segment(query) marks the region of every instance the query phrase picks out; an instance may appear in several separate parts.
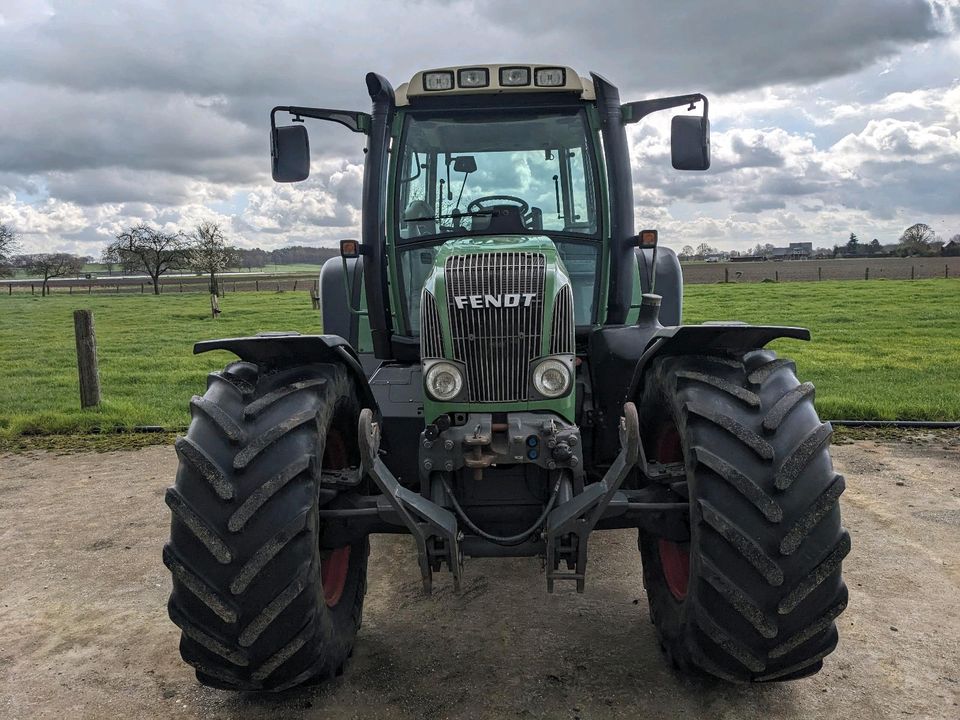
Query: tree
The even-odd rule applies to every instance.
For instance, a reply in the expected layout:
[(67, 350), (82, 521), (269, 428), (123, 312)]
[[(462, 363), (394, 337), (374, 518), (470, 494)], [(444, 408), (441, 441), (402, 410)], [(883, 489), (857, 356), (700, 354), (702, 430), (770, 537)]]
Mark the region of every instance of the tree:
[(109, 275), (112, 275), (113, 268), (118, 265), (122, 265), (120, 254), (114, 244), (110, 244), (102, 253), (100, 259), (100, 263), (106, 267)]
[(685, 245), (682, 249), (680, 253), (681, 257), (685, 257), (689, 258), (694, 256), (695, 252), (693, 247), (689, 245)]
[(142, 271), (149, 275), (153, 283), (154, 294), (160, 294), (159, 280), (162, 275), (172, 269), (179, 269), (190, 265), (193, 253), (189, 238), (179, 232), (169, 233), (141, 224), (117, 235), (115, 241), (108, 246), (107, 253), (116, 253), (122, 264), (136, 271)]
[(848, 254), (855, 255), (859, 254), (859, 242), (856, 234), (851, 232), (848, 241), (846, 245), (846, 250)]
[(42, 278), (42, 290), (41, 295), (45, 296), (49, 294), (48, 284), (50, 279), (78, 274), (83, 267), (83, 259), (75, 255), (64, 253), (22, 255), (22, 263), (27, 272)]
[(881, 253), (882, 247), (878, 239), (874, 238), (869, 245), (869, 251), (871, 255), (873, 255)]
[(938, 239), (935, 233), (928, 225), (922, 223), (916, 223), (905, 230), (900, 239), (898, 247), (898, 254), (904, 257), (909, 256), (918, 255), (922, 256), (932, 254), (931, 244)]
[(0, 223), (0, 277), (12, 274), (13, 267), (12, 258), (19, 248), (19, 244), (17, 236), (13, 228), (5, 224)]
[(717, 251), (708, 244), (704, 242), (698, 245), (696, 249), (696, 256), (703, 258), (711, 254), (713, 254)]
[(219, 290), (216, 276), (228, 268), (238, 264), (238, 252), (225, 244), (225, 236), (218, 223), (203, 221), (195, 230), (193, 238), (193, 247), (190, 264), (195, 271), (210, 275), (210, 293), (218, 296)]
[(267, 252), (259, 248), (253, 249), (238, 249), (240, 266), (247, 269), (258, 268), (262, 268), (268, 264), (269, 257)]

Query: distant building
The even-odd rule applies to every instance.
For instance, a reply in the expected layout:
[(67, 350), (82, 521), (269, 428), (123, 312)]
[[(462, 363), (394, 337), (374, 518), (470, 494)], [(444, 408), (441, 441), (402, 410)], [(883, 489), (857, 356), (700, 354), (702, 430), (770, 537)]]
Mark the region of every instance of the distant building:
[(787, 247), (774, 248), (768, 255), (769, 259), (780, 261), (785, 260), (802, 260), (809, 259), (813, 254), (813, 242), (793, 242)]
[(960, 241), (952, 240), (944, 245), (940, 253), (944, 256), (960, 256)]

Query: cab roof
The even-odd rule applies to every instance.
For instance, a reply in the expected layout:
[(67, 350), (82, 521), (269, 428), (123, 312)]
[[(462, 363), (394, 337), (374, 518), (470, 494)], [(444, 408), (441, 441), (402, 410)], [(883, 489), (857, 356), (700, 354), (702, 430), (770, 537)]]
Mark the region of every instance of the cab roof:
[[(405, 106), (418, 99), (428, 97), (475, 95), (491, 95), (507, 93), (521, 93), (564, 92), (575, 93), (583, 100), (595, 100), (594, 83), (589, 79), (578, 75), (573, 69), (566, 66), (523, 63), (501, 63), (445, 67), (419, 71), (406, 83), (401, 84), (395, 91), (396, 106)], [(541, 85), (537, 83), (538, 71), (562, 71), (562, 84)], [(522, 77), (525, 69), (528, 82), (521, 84), (502, 84), (507, 72), (514, 71)], [(445, 81), (449, 87), (442, 89), (430, 89), (425, 84), (425, 78), (429, 75)], [(481, 86), (461, 86), (465, 76), (482, 77), (486, 73), (486, 83)]]

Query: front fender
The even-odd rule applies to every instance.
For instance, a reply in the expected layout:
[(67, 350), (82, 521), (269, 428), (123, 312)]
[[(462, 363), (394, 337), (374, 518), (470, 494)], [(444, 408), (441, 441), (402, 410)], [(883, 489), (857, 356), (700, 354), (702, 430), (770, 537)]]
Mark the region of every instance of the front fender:
[(210, 340), (194, 343), (194, 355), (216, 350), (225, 350), (234, 354), (242, 360), (256, 364), (265, 371), (318, 362), (342, 364), (355, 380), (361, 407), (369, 408), (379, 417), (379, 408), (370, 388), (369, 383), (355, 351), (345, 339), (336, 335), (304, 335), (294, 332), (262, 333), (255, 336)]
[(655, 357), (717, 351), (734, 354), (764, 347), (770, 342), (779, 338), (789, 338), (807, 341), (811, 338), (809, 329), (790, 326), (754, 325), (735, 322), (718, 322), (699, 325), (686, 325), (659, 328), (652, 336), (637, 363), (626, 397), (633, 398), (642, 386), (643, 375), (647, 367)]
[(772, 340), (785, 337), (806, 340), (810, 338), (809, 330), (797, 327), (757, 326), (734, 322), (662, 327), (656, 321), (631, 325), (608, 326), (595, 330), (590, 337), (590, 360), (593, 400), (594, 456), (597, 461), (611, 461), (618, 451), (616, 427), (625, 402), (636, 401), (643, 387), (645, 372), (655, 358), (660, 356), (710, 352), (724, 352), (735, 353), (763, 347)]

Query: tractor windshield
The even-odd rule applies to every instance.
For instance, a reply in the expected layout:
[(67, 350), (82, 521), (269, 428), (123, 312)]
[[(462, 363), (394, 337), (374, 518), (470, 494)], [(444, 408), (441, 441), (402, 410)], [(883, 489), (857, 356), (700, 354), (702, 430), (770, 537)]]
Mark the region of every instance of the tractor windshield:
[(404, 130), (397, 182), (398, 237), (401, 241), (455, 235), (515, 233), (536, 233), (594, 237), (599, 233), (597, 188), (584, 111), (577, 109), (566, 112), (553, 111), (549, 114), (514, 115), (470, 113), (469, 117), (447, 115), (430, 117), (408, 116)]
[(600, 272), (600, 200), (598, 178), (585, 112), (579, 109), (538, 114), (471, 113), (468, 117), (447, 115), (406, 117), (396, 181), (396, 236), (399, 247), (399, 286), (405, 323), (411, 335), (418, 335), (420, 290), (432, 267), (436, 249), (447, 239), (459, 236), (501, 234), (543, 234), (554, 240), (573, 284), (576, 322), (580, 325), (595, 322)]

